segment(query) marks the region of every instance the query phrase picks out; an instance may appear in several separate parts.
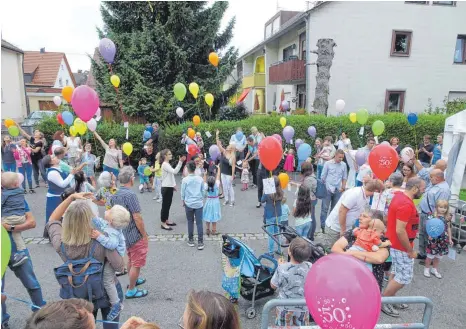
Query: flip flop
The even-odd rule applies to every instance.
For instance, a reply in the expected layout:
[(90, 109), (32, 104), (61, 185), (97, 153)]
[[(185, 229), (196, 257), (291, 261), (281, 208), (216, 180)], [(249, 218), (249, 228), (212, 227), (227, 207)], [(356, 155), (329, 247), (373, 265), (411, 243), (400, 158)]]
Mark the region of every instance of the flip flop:
[(148, 295), (148, 291), (146, 290), (137, 289), (135, 293), (131, 295), (128, 295), (128, 290), (125, 295), (125, 299), (133, 299), (146, 297)]

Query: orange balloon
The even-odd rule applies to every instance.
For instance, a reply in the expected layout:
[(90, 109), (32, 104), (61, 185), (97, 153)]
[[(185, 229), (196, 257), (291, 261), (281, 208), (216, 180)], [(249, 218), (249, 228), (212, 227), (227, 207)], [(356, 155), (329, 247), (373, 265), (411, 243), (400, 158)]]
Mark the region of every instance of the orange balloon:
[(289, 182), (289, 178), (288, 174), (284, 173), (280, 173), (278, 176), (279, 181), (282, 189), (285, 189), (287, 187)]
[(196, 114), (193, 118), (193, 123), (196, 127), (197, 126), (199, 125), (201, 120), (199, 116), (197, 115)]
[(72, 96), (74, 89), (74, 88), (70, 86), (67, 86), (62, 89), (62, 95), (65, 100), (69, 103), (71, 102)]
[(188, 137), (192, 139), (195, 137), (195, 131), (191, 128), (189, 128), (188, 131)]
[(209, 55), (209, 61), (213, 66), (217, 67), (219, 62), (219, 58), (217, 54), (218, 53), (212, 52)]
[(4, 123), (4, 124), (8, 129), (11, 125), (12, 126), (15, 124), (13, 120), (11, 119), (6, 119)]

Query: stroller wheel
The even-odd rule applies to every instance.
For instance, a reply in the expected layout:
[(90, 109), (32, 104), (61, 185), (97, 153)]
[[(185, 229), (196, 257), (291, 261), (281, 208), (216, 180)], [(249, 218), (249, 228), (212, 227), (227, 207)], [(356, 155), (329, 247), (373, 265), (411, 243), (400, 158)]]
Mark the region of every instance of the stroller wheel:
[(253, 319), (256, 315), (256, 310), (253, 308), (251, 307), (246, 310), (246, 315), (248, 319)]

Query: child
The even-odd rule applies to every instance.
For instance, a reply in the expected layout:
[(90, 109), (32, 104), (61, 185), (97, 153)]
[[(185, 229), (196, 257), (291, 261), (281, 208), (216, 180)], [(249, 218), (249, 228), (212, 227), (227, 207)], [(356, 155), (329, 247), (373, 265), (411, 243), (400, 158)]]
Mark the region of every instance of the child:
[(198, 238), (198, 243), (197, 250), (204, 250), (203, 235), (203, 226), (202, 221), (203, 215), (204, 185), (203, 179), (197, 175), (195, 175), (196, 165), (194, 161), (189, 161), (186, 165), (189, 175), (182, 179), (181, 194), (181, 198), (183, 205), (185, 208), (188, 225), (188, 244), (191, 248), (195, 246), (194, 239), (194, 222), (196, 218)]
[(26, 220), (25, 215), (25, 204), (24, 189), (20, 187), (19, 175), (15, 172), (3, 172), (1, 178), (2, 193), (1, 196), (2, 203), (1, 212), (1, 216), (2, 224), (6, 224), (10, 225), (11, 237), (14, 243), (12, 243), (12, 248), (10, 260), (12, 267), (16, 267), (25, 263), (29, 259), (24, 250), (26, 250), (26, 246), (20, 232), (14, 232), (15, 225), (24, 224)]
[(281, 203), (281, 207), (282, 215), (280, 219), (280, 224), (286, 226), (288, 226), (288, 217), (290, 213), (290, 210), (286, 202), (287, 202), (287, 199), (284, 195)]
[(243, 185), (241, 191), (244, 191), (248, 190), (249, 178), (249, 164), (247, 160), (243, 160), (242, 165), (241, 182)]
[[(97, 217), (93, 219), (93, 224), (95, 228), (91, 233), (91, 237), (99, 242), (104, 248), (111, 250), (116, 250), (123, 257), (126, 251), (126, 244), (122, 229), (128, 226), (130, 221), (130, 214), (125, 208), (119, 205), (115, 205), (111, 209), (106, 211), (105, 214), (104, 219)], [(118, 295), (114, 280), (115, 272), (108, 262), (104, 265), (103, 276), (103, 283), (111, 304), (111, 309), (107, 319), (112, 322), (119, 315), (123, 308), (123, 304)]]
[[(442, 277), (438, 270), (438, 266), (443, 255), (447, 255), (449, 251), (448, 246), (453, 246), (451, 227), (451, 219), (449, 213), (449, 204), (447, 200), (437, 200), (436, 207), (434, 217), (440, 219), (444, 222), (445, 228), (444, 232), (440, 236), (436, 238), (428, 237), (428, 242), (426, 248), (427, 257), (425, 261), (424, 276), (429, 277), (431, 272), (436, 278), (441, 279)], [(433, 268), (430, 268), (431, 264), (433, 265)]]
[(148, 167), (146, 158), (141, 158), (139, 165), (137, 169), (139, 176), (140, 182), (139, 189), (140, 193), (143, 193), (144, 192), (144, 188), (149, 191), (149, 176), (146, 176), (145, 171), (146, 168), (150, 168)]
[[(304, 298), (304, 283), (312, 264), (307, 261), (311, 256), (312, 252), (311, 247), (306, 241), (298, 237), (291, 241), (288, 250), (288, 254), (290, 258), (290, 262), (280, 263), (271, 280), (271, 287), (278, 290), (278, 298), (283, 299), (300, 299)], [(306, 306), (279, 306), (276, 310), (276, 325), (281, 327), (290, 326), (310, 326), (310, 320), (309, 313)]]
[[(210, 175), (207, 179), (207, 174), (204, 175), (204, 188), (207, 192), (207, 198), (204, 206), (203, 213), (203, 220), (206, 224), (206, 233), (209, 237), (212, 232), (212, 235), (217, 235), (217, 229), (216, 224), (221, 218), (221, 210), (219, 197), (220, 179), (220, 171), (217, 165), (216, 177)], [(210, 223), (212, 223), (212, 231), (210, 231)]]
[(162, 200), (161, 188), (162, 178), (162, 169), (159, 161), (160, 157), (160, 152), (158, 152), (155, 157), (155, 164), (153, 168), (154, 176), (154, 184), (153, 188), (155, 192), (155, 197), (154, 195), (153, 200), (155, 200), (160, 203)]
[(96, 187), (95, 172), (95, 167), (96, 167), (99, 160), (95, 155), (91, 153), (92, 147), (90, 143), (86, 143), (84, 147), (85, 152), (81, 155), (81, 163), (85, 163), (87, 164), (83, 169), (84, 172), (86, 176), (91, 182), (91, 183), (94, 188)]
[[(79, 193), (84, 192), (95, 192), (95, 188), (88, 182), (85, 175), (83, 171), (79, 171), (74, 175), (75, 183), (75, 187), (74, 185), (75, 192)], [(89, 205), (95, 217), (99, 217), (99, 211), (98, 207), (92, 200), (88, 199), (86, 201)]]
[[(281, 216), (282, 216), (281, 205), (284, 194), (277, 176), (273, 176), (274, 183), (275, 187), (275, 193), (269, 195), (265, 193), (262, 197), (261, 202), (265, 203), (264, 212), (264, 223), (271, 226), (267, 226), (267, 232), (272, 235), (278, 233), (278, 226)], [(269, 255), (273, 257), (275, 241), (269, 236), (268, 241), (268, 251)], [(280, 254), (280, 249), (277, 245), (277, 253)]]
[(297, 198), (293, 205), (293, 214), (295, 218), (295, 228), (297, 232), (301, 237), (305, 237), (307, 238), (312, 225), (311, 208), (311, 195), (309, 187), (308, 187), (303, 184), (301, 184), (298, 190)]
[(290, 178), (291, 176), (292, 178), (292, 173), (294, 172), (295, 164), (295, 153), (294, 149), (290, 149), (287, 154), (286, 157), (284, 168), (284, 170), (286, 170)]

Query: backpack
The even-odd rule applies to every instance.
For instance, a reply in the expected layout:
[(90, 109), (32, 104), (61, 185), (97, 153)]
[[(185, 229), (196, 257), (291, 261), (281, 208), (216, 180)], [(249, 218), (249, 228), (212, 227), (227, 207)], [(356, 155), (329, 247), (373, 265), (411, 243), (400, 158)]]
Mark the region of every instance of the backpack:
[(317, 186), (315, 195), (317, 199), (323, 199), (325, 198), (327, 194), (327, 190), (325, 182), (324, 184), (321, 179), (317, 179)]
[(95, 302), (106, 297), (103, 281), (103, 263), (92, 257), (98, 242), (93, 241), (89, 253), (88, 257), (71, 261), (66, 254), (63, 242), (61, 245), (61, 250), (66, 259), (64, 264), (54, 269), (55, 276), (61, 287), (60, 290), (60, 298), (65, 299), (76, 298), (85, 299), (91, 302)]

